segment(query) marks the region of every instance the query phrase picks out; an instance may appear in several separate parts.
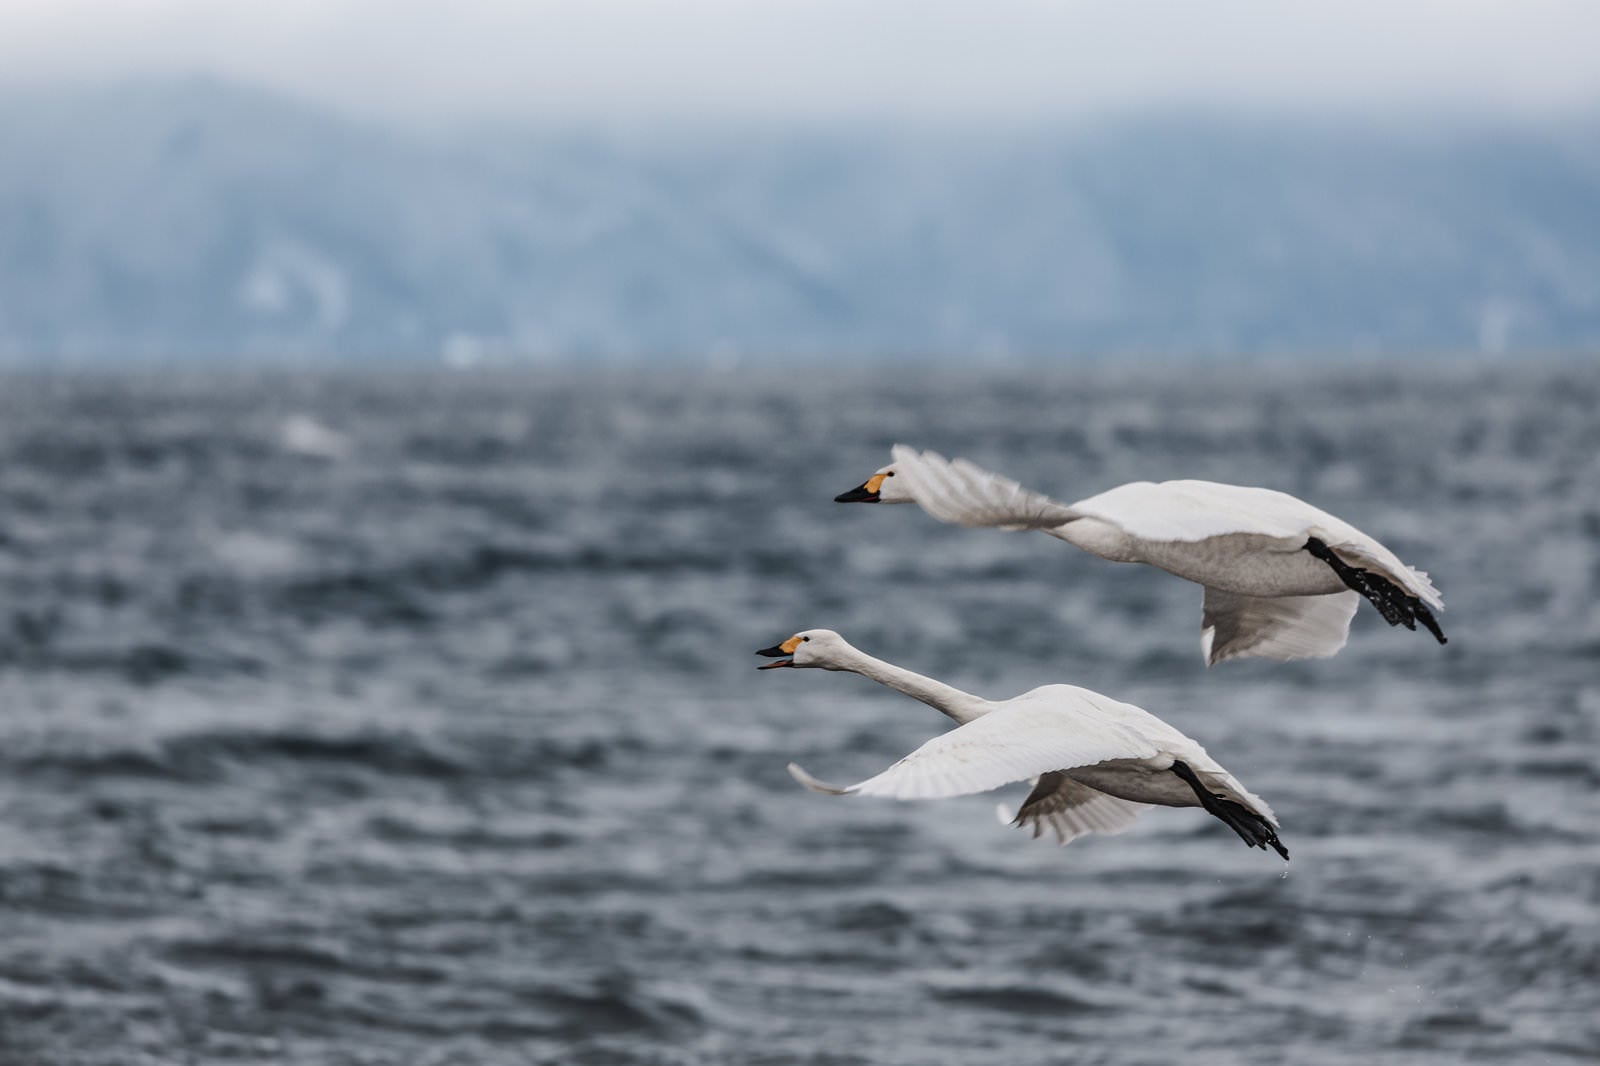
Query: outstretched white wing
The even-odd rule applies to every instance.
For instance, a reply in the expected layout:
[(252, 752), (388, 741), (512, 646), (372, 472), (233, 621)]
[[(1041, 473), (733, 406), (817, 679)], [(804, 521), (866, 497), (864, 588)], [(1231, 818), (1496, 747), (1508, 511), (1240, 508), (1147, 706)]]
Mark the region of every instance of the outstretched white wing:
[(1353, 591), (1318, 596), (1262, 598), (1245, 596), (1206, 587), (1204, 591), (1202, 649), (1208, 665), (1239, 657), (1258, 657), (1281, 661), (1332, 656), (1346, 644), (1350, 622), (1362, 599)]
[(998, 809), (1002, 824), (1031, 828), (1035, 840), (1048, 828), (1062, 846), (1080, 836), (1092, 833), (1113, 834), (1125, 832), (1150, 805), (1117, 798), (1072, 780), (1059, 771), (1039, 776), (1033, 789), (1013, 818), (1004, 804)]
[(892, 448), (895, 474), (905, 480), (904, 487), (924, 510), (941, 521), (972, 527), (997, 527), (1009, 529), (1052, 529), (1078, 517), (1074, 511), (1040, 494), (1022, 488), (1017, 482), (983, 469), (963, 459), (947, 460), (933, 451), (920, 452), (899, 443)]
[(1116, 760), (1149, 758), (1160, 753), (1157, 746), (1138, 732), (1066, 700), (1032, 700), (1005, 706), (929, 741), (881, 773), (857, 784), (841, 788), (822, 784), (791, 763), (790, 771), (801, 783), (821, 791), (909, 799), (939, 798), (987, 791), (1015, 781), (1029, 780), (1052, 771), (1084, 767)]
[(1107, 521), (1140, 540), (1160, 542), (1197, 542), (1220, 536), (1244, 534), (1300, 541), (1292, 546), (1298, 548), (1313, 528), (1326, 523), (1344, 524), (1293, 496), (1270, 489), (1188, 480), (1160, 482), (1131, 482), (1072, 504), (1071, 510)]

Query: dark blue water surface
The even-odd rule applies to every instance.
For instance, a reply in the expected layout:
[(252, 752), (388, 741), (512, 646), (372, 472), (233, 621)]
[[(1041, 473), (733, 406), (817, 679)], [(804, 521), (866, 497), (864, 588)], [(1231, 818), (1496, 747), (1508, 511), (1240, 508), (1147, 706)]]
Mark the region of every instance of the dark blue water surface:
[[(0, 377), (0, 1061), (7, 1063), (569, 1064), (1544, 1063), (1594, 1061), (1600, 1046), (1600, 375), (1594, 366), (1318, 371), (1164, 368), (843, 371), (800, 362), (779, 372), (225, 377)], [(1155, 571), (1105, 563), (1043, 536), (942, 527), (916, 509), (831, 504), (885, 461), (896, 439), (967, 456), (1066, 500), (1139, 478), (1197, 477), (1286, 488), (1348, 519), (1432, 574), (1447, 600), (1445, 649), (1362, 608), (1342, 655), (1318, 663), (1201, 665), (1199, 589)], [(993, 795), (917, 804), (823, 797), (800, 790), (783, 771), (790, 758), (833, 780), (866, 777), (947, 725), (931, 710), (849, 674), (756, 671), (753, 651), (810, 626), (836, 627), (861, 648), (988, 696), (1066, 680), (1144, 705), (1196, 737), (1278, 811), (1294, 863), (1248, 848), (1200, 811), (1153, 811), (1130, 834), (1058, 847), (996, 824)]]

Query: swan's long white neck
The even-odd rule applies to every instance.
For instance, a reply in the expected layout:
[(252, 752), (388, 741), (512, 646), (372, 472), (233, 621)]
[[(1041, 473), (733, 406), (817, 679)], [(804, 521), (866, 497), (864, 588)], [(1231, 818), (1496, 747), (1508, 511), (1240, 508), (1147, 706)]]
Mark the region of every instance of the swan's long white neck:
[(1130, 537), (1113, 524), (1094, 517), (1086, 516), (1073, 519), (1059, 526), (1043, 530), (1049, 535), (1065, 541), (1092, 554), (1114, 561), (1134, 561), (1138, 558)]
[(970, 722), (992, 709), (988, 701), (933, 679), (868, 655), (851, 646), (836, 667), (860, 674), (933, 707), (959, 723)]

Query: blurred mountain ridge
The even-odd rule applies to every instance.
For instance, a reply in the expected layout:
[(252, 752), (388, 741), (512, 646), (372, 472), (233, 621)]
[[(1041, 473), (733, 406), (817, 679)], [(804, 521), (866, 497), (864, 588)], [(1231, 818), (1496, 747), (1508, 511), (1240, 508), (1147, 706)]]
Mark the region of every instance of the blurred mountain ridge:
[(1381, 129), (1331, 121), (1163, 115), (1058, 127), (662, 130), (650, 135), (511, 130), (427, 134), (358, 123), (246, 87), (202, 80), (0, 94), (0, 365), (49, 365), (172, 359), (227, 362), (470, 361), (824, 356), (1057, 356), (1564, 351), (1600, 348), (1600, 121), (1433, 125), (1399, 119)]

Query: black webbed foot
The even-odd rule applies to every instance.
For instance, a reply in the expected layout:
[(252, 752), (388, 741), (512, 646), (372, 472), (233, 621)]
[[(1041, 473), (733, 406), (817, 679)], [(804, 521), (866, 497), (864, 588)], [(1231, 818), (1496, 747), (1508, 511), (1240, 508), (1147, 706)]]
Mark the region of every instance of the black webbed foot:
[(1171, 770), (1189, 785), (1205, 810), (1229, 826), (1248, 846), (1265, 849), (1269, 846), (1286, 861), (1290, 858), (1287, 849), (1279, 840), (1272, 824), (1260, 815), (1234, 800), (1212, 792), (1204, 786), (1192, 769), (1183, 761), (1175, 761)]
[(1443, 633), (1438, 623), (1425, 604), (1415, 600), (1412, 606), (1418, 620), (1436, 639), (1440, 645), (1448, 644), (1448, 640)]
[(1425, 604), (1388, 579), (1372, 571), (1348, 564), (1319, 539), (1311, 537), (1303, 547), (1315, 557), (1329, 565), (1347, 586), (1361, 595), (1374, 605), (1390, 625), (1401, 625), (1414, 631), (1419, 621), (1442, 645), (1448, 642), (1433, 615)]

